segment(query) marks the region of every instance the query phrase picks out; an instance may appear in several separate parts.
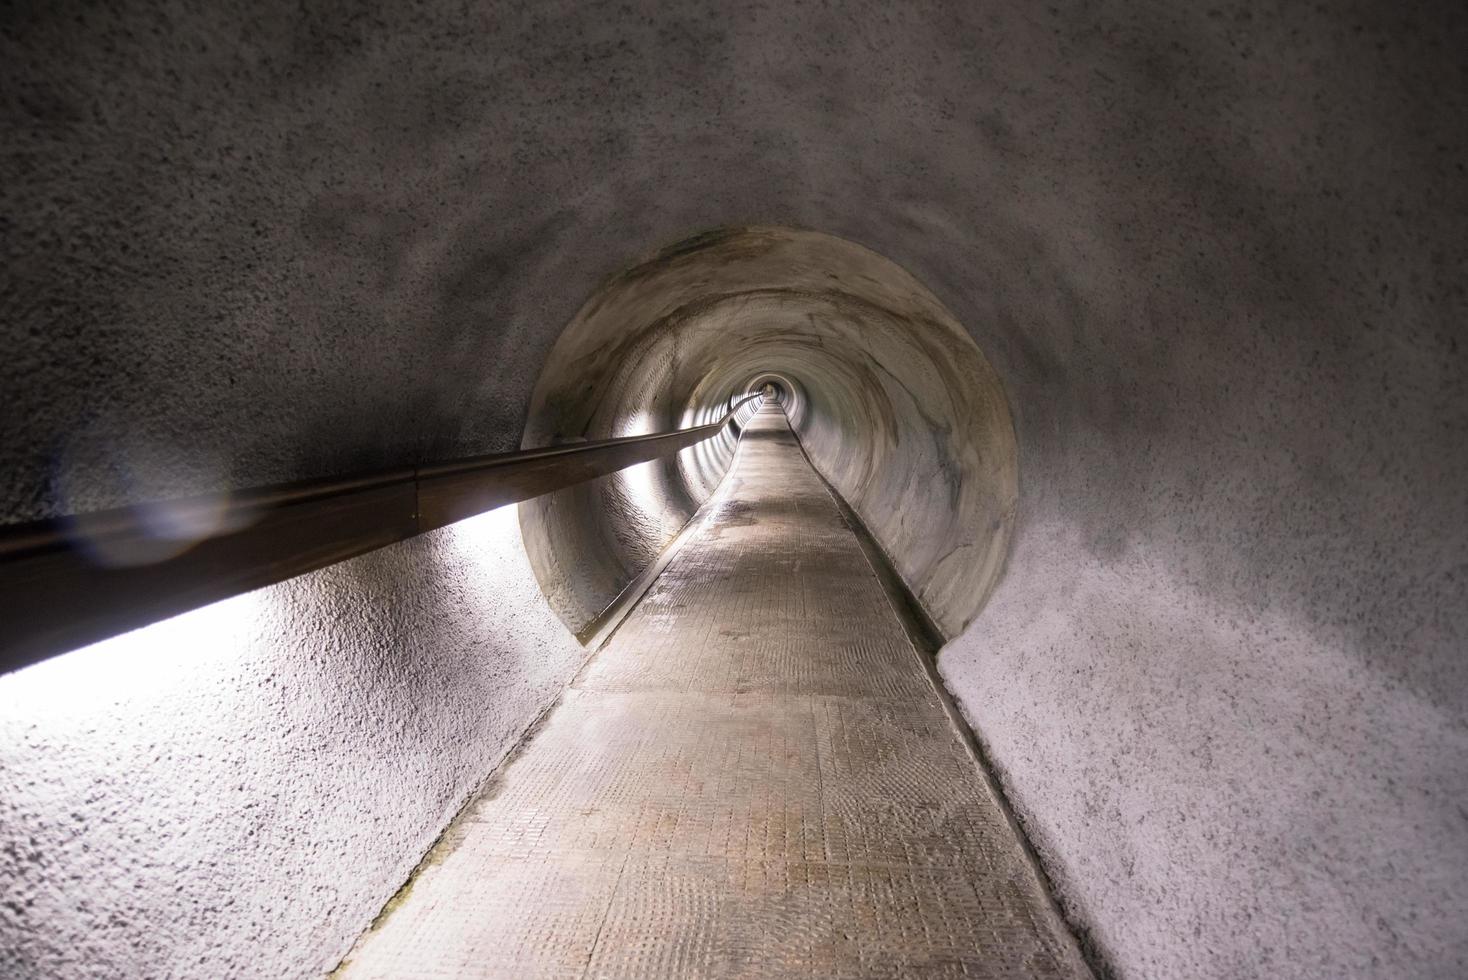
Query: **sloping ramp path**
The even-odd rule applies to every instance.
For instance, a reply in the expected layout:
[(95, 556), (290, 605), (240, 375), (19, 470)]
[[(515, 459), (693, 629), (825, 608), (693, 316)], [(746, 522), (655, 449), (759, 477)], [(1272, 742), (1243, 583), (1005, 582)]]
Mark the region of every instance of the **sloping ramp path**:
[(406, 890), (360, 940), (340, 970), (347, 978), (1089, 977), (1064, 924), (1054, 912), (1008, 823), (965, 749), (852, 532), (801, 452), (779, 407), (768, 405), (752, 420), (708, 524), (686, 544), (611, 640), (445, 834)]

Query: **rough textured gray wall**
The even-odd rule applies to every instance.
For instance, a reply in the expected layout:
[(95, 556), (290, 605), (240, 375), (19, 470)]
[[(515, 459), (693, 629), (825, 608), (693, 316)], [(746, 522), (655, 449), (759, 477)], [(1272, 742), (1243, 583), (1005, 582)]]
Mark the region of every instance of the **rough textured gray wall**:
[(1336, 632), (1314, 629), (1282, 608), (1247, 612), (1180, 578), (1141, 541), (1099, 562), (1073, 522), (1041, 513), (1027, 530), (1021, 557), (972, 630), (943, 649), (939, 669), (978, 730), (1067, 909), (1123, 977), (1455, 977), (1468, 975), (1468, 836), (1463, 802), (1468, 784), (1468, 735), (1460, 716), (1425, 703), (1423, 696), (1366, 669)]
[(760, 222), (818, 228), (867, 245), (911, 271), (968, 329), (1006, 385), (1020, 446), (1020, 510), (1010, 568), (985, 617), (942, 658), (1068, 900), (1124, 976), (1439, 976), (1462, 972), (1468, 822), (1462, 818), (1468, 590), (1468, 374), (1464, 351), (1468, 14), (1460, 3), (1102, 3), (684, 4), (637, 7), (258, 3), (227, 11), (133, 3), (102, 10), (62, 2), (7, 11), (0, 47), (5, 127), (0, 462), (3, 520), (120, 500), (148, 489), (227, 486), (517, 445), (532, 385), (557, 333), (601, 279), (657, 247), (710, 227)]
[(585, 654), (548, 608), (533, 580), (512, 506), (271, 588), (242, 596), (0, 679), (0, 975), (12, 978), (113, 977), (304, 977), (329, 971), (398, 887), (450, 817), (567, 681)]

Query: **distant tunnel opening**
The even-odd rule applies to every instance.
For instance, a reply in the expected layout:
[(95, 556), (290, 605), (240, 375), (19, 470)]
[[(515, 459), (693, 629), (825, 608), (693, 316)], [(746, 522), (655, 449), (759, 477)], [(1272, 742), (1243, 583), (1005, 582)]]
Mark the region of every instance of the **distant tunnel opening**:
[[(965, 330), (933, 294), (897, 264), (855, 243), (828, 235), (784, 228), (750, 227), (709, 233), (678, 244), (611, 279), (588, 299), (556, 342), (535, 388), (524, 438), (527, 447), (581, 438), (596, 439), (707, 423), (722, 416), (740, 395), (761, 392), (781, 405), (815, 467), (850, 503), (943, 634), (954, 637), (977, 615), (998, 579), (1010, 544), (1018, 496), (1017, 448), (1009, 406), (998, 376)], [(678, 454), (528, 502), (521, 507), (522, 530), (536, 575), (553, 608), (574, 632), (583, 629), (648, 565), (716, 488), (733, 456), (738, 437), (729, 432)]]

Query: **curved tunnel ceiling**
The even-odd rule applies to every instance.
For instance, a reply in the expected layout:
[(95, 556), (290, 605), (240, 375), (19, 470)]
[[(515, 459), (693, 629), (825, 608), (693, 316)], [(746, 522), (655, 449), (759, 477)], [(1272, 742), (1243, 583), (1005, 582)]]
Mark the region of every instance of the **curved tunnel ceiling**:
[[(523, 443), (528, 447), (578, 438), (593, 439), (704, 423), (765, 378), (779, 379), (790, 421), (813, 461), (863, 519), (939, 627), (950, 636), (959, 633), (978, 612), (997, 579), (1013, 529), (1017, 491), (1017, 452), (1009, 408), (998, 377), (963, 328), (929, 291), (897, 265), (854, 243), (810, 231), (760, 227), (721, 230), (677, 244), (609, 281), (588, 300), (554, 346), (536, 389)], [(646, 484), (638, 494), (614, 478), (608, 486), (576, 488), (522, 506), (522, 519), (541, 580), (555, 605), (578, 630), (648, 561), (649, 543), (627, 529), (644, 528), (660, 547), (723, 472), (726, 457), (688, 451), (635, 477)], [(649, 520), (649, 505), (666, 518)]]
[[(768, 370), (787, 370), (803, 439), (828, 478), (837, 479), (835, 404), (878, 420), (888, 412), (855, 361), (813, 360), (812, 332), (844, 330), (829, 298), (805, 306), (712, 300), (716, 293), (782, 288), (780, 282), (670, 283), (668, 295), (715, 303), (704, 318), (760, 338), (768, 363), (693, 330), (686, 345), (642, 330), (648, 365), (587, 340), (600, 398), (531, 399), (538, 380), (569, 370), (558, 337), (602, 279), (699, 230), (757, 223), (817, 229), (877, 251), (932, 291), (1001, 379), (1018, 452), (1020, 496), (1001, 584), (939, 664), (994, 761), (1064, 900), (1125, 972), (1171, 976), (1462, 975), (1468, 848), (1462, 816), (1468, 724), (1468, 363), (1464, 338), (1468, 211), (1468, 12), (1462, 3), (1247, 4), (680, 4), (655, 14), (578, 5), (262, 3), (243, 5), (26, 5), (0, 34), (7, 147), (0, 190), (7, 278), (0, 300), (0, 520), (11, 523), (155, 496), (256, 486), (514, 449), (522, 440), (683, 422)], [(593, 581), (553, 583), (567, 621), (586, 615), (707, 491), (731, 448), (722, 441), (672, 475), (644, 469), (576, 506), (580, 528), (536, 560), (604, 533), (612, 556)], [(936, 607), (956, 597), (940, 555), (912, 553), (905, 572)], [(893, 538), (890, 488), (875, 482), (862, 515)], [(648, 502), (632, 527), (606, 525), (618, 496)], [(809, 331), (804, 342), (756, 334), (762, 321)], [(654, 261), (650, 273), (697, 265), (696, 253)], [(980, 481), (977, 501), (1002, 502), (1002, 482)], [(894, 467), (916, 449), (875, 444)], [(1261, 894), (1302, 899), (1261, 908)]]

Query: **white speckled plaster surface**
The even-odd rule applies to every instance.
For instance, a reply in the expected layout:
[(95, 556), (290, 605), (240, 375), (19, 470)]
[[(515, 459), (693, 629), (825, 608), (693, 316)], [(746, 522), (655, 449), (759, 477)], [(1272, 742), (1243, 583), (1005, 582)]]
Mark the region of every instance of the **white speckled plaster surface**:
[(1468, 784), (1468, 732), (1458, 719), (1363, 667), (1342, 651), (1341, 640), (1280, 608), (1248, 619), (1139, 550), (1106, 562), (1077, 562), (1085, 547), (1071, 524), (1037, 521), (1002, 587), (970, 631), (943, 649), (939, 670), (979, 733), (1065, 906), (1091, 942), (1134, 977), (1449, 978), (1468, 976), (1468, 835), (1463, 790)]
[[(1134, 978), (1464, 977), (1468, 824), (1461, 740), (1468, 717), (1468, 101), (1468, 9), (1460, 0), (972, 2), (393, 3), (369, 1), (213, 3), (14, 4), (0, 33), (4, 276), (0, 278), (0, 520), (14, 522), (158, 494), (237, 487), (516, 448), (556, 335), (605, 277), (702, 230), (760, 223), (821, 230), (871, 248), (911, 273), (966, 330), (1004, 384), (1019, 450), (1018, 506), (1007, 571), (968, 634), (943, 654), (943, 671), (985, 737), (1065, 899), (1116, 974)], [(81, 955), (90, 942), (162, 944), (148, 929), (204, 944), (233, 927), (155, 883), (134, 902), (74, 852), (53, 851), (47, 888), (88, 902), (97, 941), (71, 917), (43, 920), (25, 941)], [(277, 900), (250, 935), (272, 957), (302, 934), (295, 913)], [(193, 834), (217, 814), (178, 788), (158, 812), (172, 835)], [(21, 859), (0, 851), (9, 899)], [(129, 840), (146, 862), (159, 834)], [(393, 579), (418, 589), (423, 568)], [(194, 788), (216, 787), (201, 763)]]
[(305, 977), (328, 971), (403, 881), (451, 816), (573, 674), (585, 654), (542, 599), (525, 557), (512, 506), (300, 578), (121, 637), (0, 680), (0, 978)]

